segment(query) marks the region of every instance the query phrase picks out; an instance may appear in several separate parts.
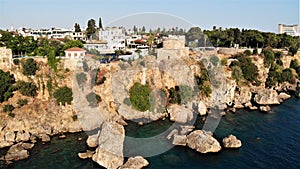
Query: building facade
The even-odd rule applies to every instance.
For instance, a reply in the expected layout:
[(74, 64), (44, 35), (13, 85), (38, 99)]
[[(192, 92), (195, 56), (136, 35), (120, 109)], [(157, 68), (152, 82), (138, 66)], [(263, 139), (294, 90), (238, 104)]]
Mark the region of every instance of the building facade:
[(75, 47), (65, 50), (65, 58), (70, 59), (85, 59), (86, 55), (86, 51), (83, 49), (76, 47)]
[(102, 41), (106, 42), (108, 46), (108, 49), (112, 52), (114, 52), (116, 50), (120, 50), (125, 49), (125, 40), (126, 38), (125, 33), (125, 29), (121, 27), (122, 28), (112, 27), (107, 27), (103, 30), (100, 30), (99, 33), (99, 40)]
[(278, 32), (279, 34), (283, 34), (286, 33), (287, 35), (294, 36), (299, 36), (299, 30), (298, 32), (299, 26), (297, 24), (293, 25), (279, 24), (278, 27)]

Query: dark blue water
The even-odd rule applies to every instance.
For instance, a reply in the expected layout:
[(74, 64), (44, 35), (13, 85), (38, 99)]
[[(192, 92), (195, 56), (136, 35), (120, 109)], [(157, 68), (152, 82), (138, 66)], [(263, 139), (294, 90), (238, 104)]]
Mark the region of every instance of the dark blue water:
[[(300, 169), (300, 134), (299, 130), (300, 124), (300, 100), (292, 98), (281, 105), (274, 107), (271, 114), (266, 114), (254, 111), (241, 110), (234, 114), (229, 114), (225, 117), (223, 117), (214, 135), (220, 141), (224, 137), (232, 133), (242, 140), (243, 146), (238, 150), (223, 150), (219, 153), (215, 154), (201, 154), (186, 147), (176, 147), (160, 155), (148, 158), (147, 159), (150, 163), (149, 169), (178, 169), (225, 168), (277, 168)], [(54, 169), (81, 168), (85, 169), (92, 168), (101, 168), (90, 160), (82, 160), (77, 157), (77, 153), (86, 149), (84, 132), (76, 134), (69, 134), (66, 139), (61, 140), (56, 137), (52, 139), (51, 143), (45, 145), (39, 144), (31, 151), (31, 155), (29, 159), (20, 161), (12, 165), (8, 166), (0, 164), (0, 168), (18, 168), (22, 169), (41, 168)], [(139, 127), (133, 124), (125, 128), (128, 135), (135, 135), (139, 137), (144, 135), (149, 136), (153, 133), (157, 133), (170, 124), (168, 121), (162, 121)], [(78, 141), (78, 137), (83, 137), (83, 141)], [(198, 120), (197, 127), (202, 126)]]

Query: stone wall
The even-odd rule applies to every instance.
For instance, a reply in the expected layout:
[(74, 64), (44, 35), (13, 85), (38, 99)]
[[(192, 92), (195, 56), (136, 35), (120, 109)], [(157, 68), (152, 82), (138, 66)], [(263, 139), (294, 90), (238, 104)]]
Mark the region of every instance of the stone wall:
[(13, 64), (12, 54), (12, 50), (10, 49), (5, 48), (7, 47), (0, 47), (0, 69), (10, 69), (12, 64)]

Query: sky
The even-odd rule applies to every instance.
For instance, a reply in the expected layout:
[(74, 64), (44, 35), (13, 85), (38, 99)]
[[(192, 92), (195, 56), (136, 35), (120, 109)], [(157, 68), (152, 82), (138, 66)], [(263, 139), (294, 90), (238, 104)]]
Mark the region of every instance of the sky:
[[(0, 29), (8, 29), (13, 25), (15, 29), (20, 27), (35, 28), (33, 29), (54, 27), (67, 28), (73, 28), (75, 23), (79, 23), (82, 28), (86, 27), (88, 19), (94, 18), (97, 23), (100, 16), (104, 26), (110, 26), (117, 21), (123, 20), (122, 24), (127, 24), (124, 21), (134, 19), (136, 24), (143, 23), (152, 23), (147, 28), (156, 25), (163, 26), (164, 23), (169, 23), (165, 26), (181, 27), (182, 24), (189, 25), (198, 26), (203, 29), (210, 29), (214, 26), (226, 28), (233, 27), (249, 29), (256, 29), (268, 32), (277, 32), (278, 23), (289, 24), (299, 24), (299, 0), (0, 0)], [(158, 14), (162, 13), (162, 15), (157, 15), (155, 19), (148, 16), (137, 14), (146, 13), (144, 12)], [(131, 16), (141, 16), (136, 18)], [(168, 15), (172, 18), (164, 17)]]

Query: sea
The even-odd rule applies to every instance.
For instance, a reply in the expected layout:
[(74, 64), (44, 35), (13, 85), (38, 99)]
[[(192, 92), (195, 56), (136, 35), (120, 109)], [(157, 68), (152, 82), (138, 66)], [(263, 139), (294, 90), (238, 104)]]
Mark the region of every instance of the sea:
[[(176, 146), (169, 150), (161, 154), (146, 158), (150, 164), (147, 168), (154, 169), (204, 169), (208, 168), (237, 169), (300, 169), (300, 99), (292, 98), (280, 105), (272, 107), (271, 113), (262, 113), (258, 111), (239, 110), (235, 113), (229, 113), (221, 119), (218, 127), (214, 133), (214, 137), (220, 142), (223, 138), (231, 134), (237, 136), (242, 142), (242, 147), (236, 150), (228, 149), (223, 149), (218, 153), (201, 154), (187, 147)], [(56, 136), (52, 138), (51, 142), (44, 144), (39, 141), (30, 152), (30, 158), (8, 165), (0, 161), (0, 168), (11, 169), (97, 169), (102, 168), (90, 159), (83, 160), (78, 157), (76, 153), (85, 151), (87, 148), (85, 141), (87, 137), (85, 132), (68, 134), (66, 139), (60, 139)], [(142, 137), (161, 132), (170, 125), (170, 121), (164, 120), (140, 126), (131, 121), (125, 129), (127, 135)], [(201, 129), (201, 118), (195, 124), (196, 128)], [(4, 154), (7, 149), (1, 149), (0, 156)]]

